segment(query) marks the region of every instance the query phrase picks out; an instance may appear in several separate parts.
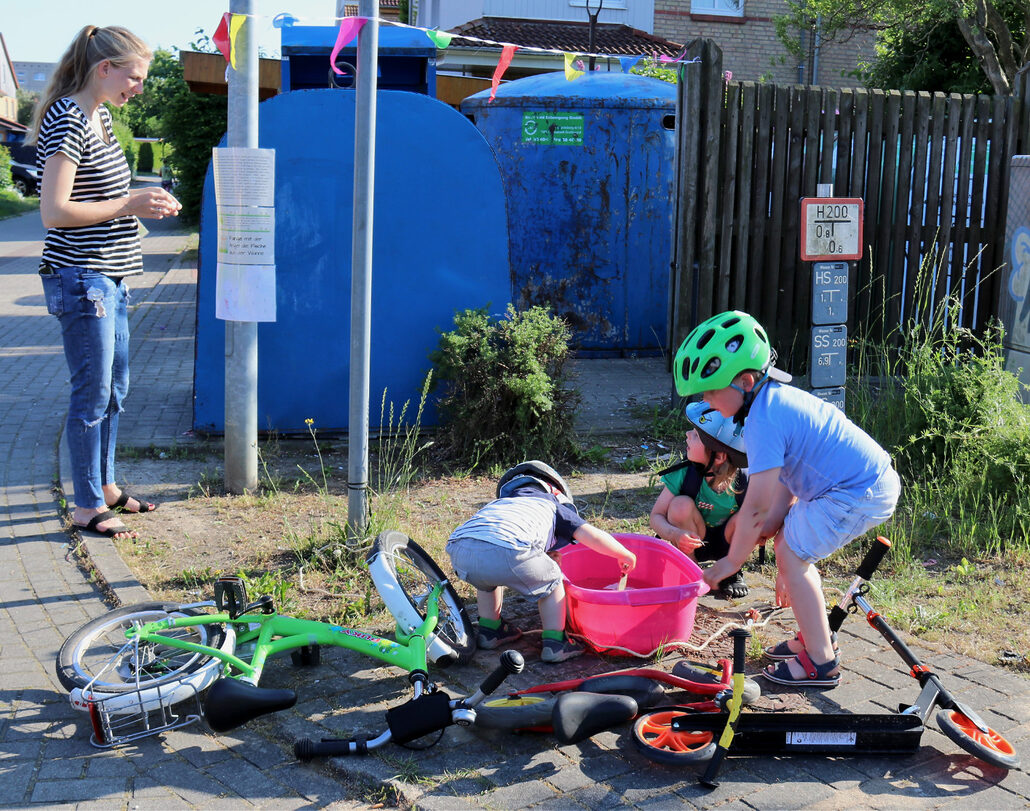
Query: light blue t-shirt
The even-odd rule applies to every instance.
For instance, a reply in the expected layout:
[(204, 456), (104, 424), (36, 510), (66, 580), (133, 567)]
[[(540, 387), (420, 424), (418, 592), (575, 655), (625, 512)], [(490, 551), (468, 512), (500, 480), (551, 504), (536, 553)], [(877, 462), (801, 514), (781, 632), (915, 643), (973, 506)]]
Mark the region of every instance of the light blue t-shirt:
[(770, 381), (759, 392), (746, 419), (745, 441), (751, 477), (765, 470), (782, 467), (779, 479), (799, 499), (811, 501), (832, 490), (860, 494), (873, 484), (890, 464), (890, 457), (871, 437), (849, 420), (839, 408), (795, 387)]

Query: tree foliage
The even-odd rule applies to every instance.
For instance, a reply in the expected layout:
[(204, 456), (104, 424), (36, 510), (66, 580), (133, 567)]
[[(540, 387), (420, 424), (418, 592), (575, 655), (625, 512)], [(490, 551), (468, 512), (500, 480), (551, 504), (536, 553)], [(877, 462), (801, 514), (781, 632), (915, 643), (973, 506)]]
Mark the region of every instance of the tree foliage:
[[(971, 54), (993, 93), (1001, 95), (1011, 94), (1016, 73), (1030, 56), (1030, 3), (1025, 0), (787, 0), (788, 13), (777, 18), (777, 32), (789, 51), (802, 58), (802, 32), (818, 32), (823, 41), (847, 41), (858, 28), (870, 26), (878, 30), (877, 61), (896, 59), (907, 54), (913, 64), (907, 67), (903, 58), (897, 63), (903, 68), (900, 75), (915, 79), (935, 60), (946, 64), (962, 62), (965, 53)], [(946, 37), (951, 27), (957, 28), (964, 48), (953, 54), (942, 48), (942, 34)], [(876, 76), (875, 65), (870, 75)]]

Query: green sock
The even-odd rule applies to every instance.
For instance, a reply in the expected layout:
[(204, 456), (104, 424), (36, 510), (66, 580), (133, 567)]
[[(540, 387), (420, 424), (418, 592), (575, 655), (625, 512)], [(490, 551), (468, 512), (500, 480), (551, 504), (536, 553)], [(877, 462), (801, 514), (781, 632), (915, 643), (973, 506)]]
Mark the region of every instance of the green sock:
[(563, 641), (565, 638), (565, 633), (561, 630), (542, 630), (542, 639), (550, 639), (558, 641)]
[(491, 630), (496, 630), (501, 627), (502, 621), (500, 618), (496, 619), (490, 619), (481, 617), (479, 620), (479, 626)]

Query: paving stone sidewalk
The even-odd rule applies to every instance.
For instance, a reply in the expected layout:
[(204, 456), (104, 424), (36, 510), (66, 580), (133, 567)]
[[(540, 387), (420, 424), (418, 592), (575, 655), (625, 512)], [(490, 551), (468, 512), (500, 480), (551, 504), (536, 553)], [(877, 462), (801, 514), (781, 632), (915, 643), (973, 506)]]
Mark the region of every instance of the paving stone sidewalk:
[[(85, 572), (69, 546), (53, 487), (68, 465), (61, 463), (58, 440), (67, 398), (67, 375), (56, 321), (47, 316), (35, 271), (42, 231), (35, 215), (0, 222), (0, 358), (7, 383), (0, 398), (5, 460), (2, 491), (7, 530), (0, 541), (0, 666), (7, 686), (0, 691), (0, 803), (12, 808), (67, 805), (86, 808), (361, 807), (392, 794), (404, 804), (425, 808), (638, 808), (1002, 808), (1030, 806), (1030, 778), (1024, 770), (1004, 773), (966, 755), (930, 724), (917, 754), (909, 758), (729, 758), (722, 769), (720, 788), (709, 793), (697, 785), (695, 769), (656, 765), (636, 752), (627, 725), (575, 745), (560, 746), (548, 735), (515, 735), (448, 728), (438, 746), (420, 753), (390, 745), (372, 756), (303, 766), (289, 753), (293, 739), (382, 729), (384, 711), (404, 698), (405, 683), (396, 673), (339, 650), (325, 651), (321, 667), (309, 670), (272, 663), (263, 685), (294, 687), (300, 696), (297, 707), (218, 737), (195, 725), (116, 750), (92, 750), (86, 718), (71, 709), (53, 671), (54, 656), (63, 639), (82, 622), (109, 609), (97, 579), (126, 603), (148, 598), (109, 544), (86, 542), (84, 550), (95, 571)], [(121, 425), (125, 444), (167, 446), (189, 442), (196, 269), (186, 249), (192, 238), (167, 224), (154, 226), (145, 241), (147, 272), (133, 283), (132, 404)], [(818, 710), (887, 713), (919, 692), (875, 632), (856, 618), (849, 618), (841, 639), (847, 675), (842, 686), (811, 699)], [(943, 675), (946, 685), (983, 714), (1030, 759), (1030, 680), (944, 652), (919, 647), (916, 653)], [(618, 430), (666, 398), (651, 385), (665, 367), (660, 358), (577, 361), (573, 368), (588, 404), (583, 429)], [(472, 689), (493, 666), (497, 655), (479, 651), (471, 665), (442, 672), (443, 686), (456, 693)], [(540, 680), (537, 635), (518, 642), (532, 668), (510, 682), (520, 688)], [(593, 656), (562, 665), (553, 673), (576, 674), (602, 667)], [(770, 595), (768, 579), (755, 575), (755, 600)], [(725, 611), (727, 604), (705, 596), (706, 605)]]

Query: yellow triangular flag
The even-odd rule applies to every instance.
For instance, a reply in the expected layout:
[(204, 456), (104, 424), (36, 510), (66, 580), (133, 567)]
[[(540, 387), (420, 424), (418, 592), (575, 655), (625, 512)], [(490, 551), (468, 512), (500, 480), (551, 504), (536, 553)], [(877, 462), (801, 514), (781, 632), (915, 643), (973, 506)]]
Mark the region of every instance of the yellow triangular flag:
[(242, 14), (231, 14), (229, 29), (230, 49), (231, 63), (234, 70), (236, 69), (236, 38), (241, 28), (246, 20), (246, 15)]
[(583, 75), (584, 71), (576, 69), (574, 66), (574, 62), (579, 58), (579, 54), (571, 53), (564, 53), (565, 73), (567, 79), (571, 81)]

